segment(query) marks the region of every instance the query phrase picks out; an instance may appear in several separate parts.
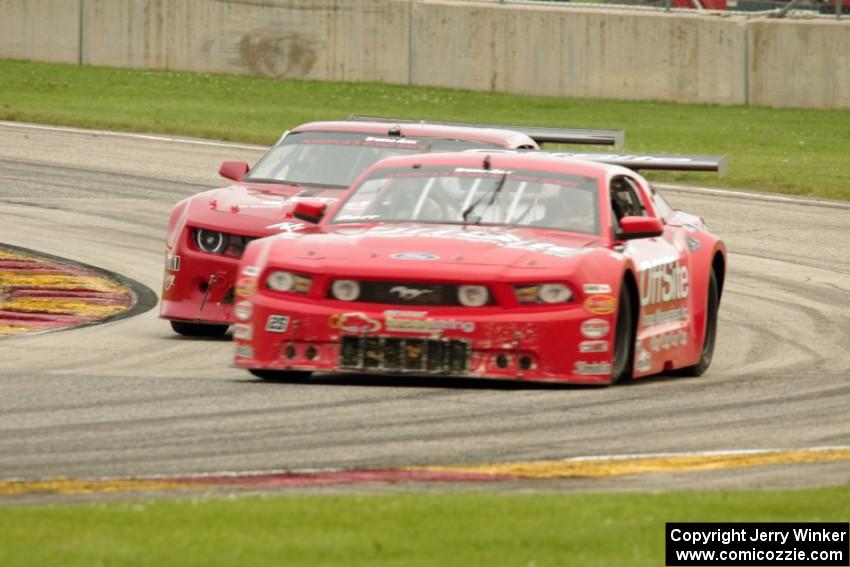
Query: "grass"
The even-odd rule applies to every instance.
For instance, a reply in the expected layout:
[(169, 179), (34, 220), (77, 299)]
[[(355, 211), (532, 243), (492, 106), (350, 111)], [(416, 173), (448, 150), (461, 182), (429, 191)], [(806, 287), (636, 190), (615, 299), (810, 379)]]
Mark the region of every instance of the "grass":
[(593, 128), (621, 128), (626, 130), (626, 150), (633, 152), (723, 154), (730, 157), (730, 177), (720, 180), (705, 174), (656, 174), (653, 179), (835, 198), (850, 199), (850, 111), (787, 109), (538, 97), (363, 83), (343, 83), (285, 80), (229, 75), (119, 69), (0, 60), (0, 119), (124, 130), (168, 133), (269, 144), (275, 141), (283, 130), (303, 122), (320, 119), (341, 119), (353, 113), (403, 117)]
[(4, 567), (52, 565), (214, 566), (219, 565), (511, 565), (656, 566), (664, 564), (664, 523), (670, 521), (824, 521), (845, 522), (850, 515), (850, 485), (794, 491), (692, 492), (649, 494), (474, 494), (470, 493), (257, 497), (0, 508), (0, 562)]

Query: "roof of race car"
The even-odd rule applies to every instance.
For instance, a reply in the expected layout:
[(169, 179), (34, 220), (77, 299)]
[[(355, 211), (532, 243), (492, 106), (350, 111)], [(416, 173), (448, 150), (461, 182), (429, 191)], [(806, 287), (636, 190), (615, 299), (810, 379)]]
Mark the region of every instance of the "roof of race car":
[[(434, 167), (447, 166), (454, 166), (496, 170), (502, 170), (506, 168), (518, 168), (557, 172), (567, 172), (571, 174), (595, 178), (601, 177), (610, 172), (635, 173), (625, 168), (615, 165), (578, 159), (572, 159), (540, 152), (522, 152), (524, 153), (475, 151), (476, 152), (462, 152), (419, 154), (410, 156), (397, 156), (383, 159), (374, 165), (371, 170), (390, 168), (396, 168), (430, 166)], [(485, 166), (485, 160), (490, 162)]]
[[(404, 123), (390, 126), (385, 122), (322, 121), (303, 124), (291, 130), (291, 132), (347, 132), (386, 136), (442, 138), (467, 140), (476, 142), (489, 143), (505, 147), (527, 147), (534, 148), (538, 147), (532, 138), (520, 132), (514, 130), (443, 125), (423, 123)], [(390, 134), (390, 130), (397, 128), (400, 134)]]

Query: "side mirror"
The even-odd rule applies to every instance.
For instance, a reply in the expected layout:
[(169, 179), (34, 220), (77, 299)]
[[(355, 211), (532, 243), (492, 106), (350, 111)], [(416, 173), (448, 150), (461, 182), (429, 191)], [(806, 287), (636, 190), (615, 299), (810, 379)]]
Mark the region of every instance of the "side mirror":
[(655, 217), (633, 216), (625, 216), (619, 220), (621, 229), (619, 234), (620, 238), (624, 240), (662, 236), (663, 231), (663, 224), (661, 220)]
[(299, 201), (296, 205), (293, 211), (292, 216), (297, 219), (313, 224), (316, 224), (320, 221), (324, 214), (326, 209), (326, 203), (315, 201)]
[(242, 180), (249, 170), (249, 163), (242, 161), (224, 161), (221, 165), (219, 171), (220, 176), (237, 182)]

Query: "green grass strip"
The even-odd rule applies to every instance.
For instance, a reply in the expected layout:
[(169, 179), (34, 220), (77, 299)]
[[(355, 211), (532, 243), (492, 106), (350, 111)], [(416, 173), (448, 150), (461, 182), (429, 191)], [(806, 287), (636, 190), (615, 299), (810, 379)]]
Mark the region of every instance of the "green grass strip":
[(850, 516), (850, 485), (838, 487), (788, 491), (692, 492), (649, 494), (614, 493), (480, 494), (468, 493), (250, 497), (0, 508), (0, 563), (5, 567), (44, 565), (168, 566), (263, 565), (440, 565), (479, 566), (506, 565), (663, 566), (664, 524), (669, 521), (847, 521)]
[(0, 119), (122, 130), (166, 133), (270, 144), (286, 129), (310, 120), (344, 118), (353, 113), (418, 118), (590, 128), (621, 128), (626, 130), (626, 150), (633, 152), (722, 154), (730, 157), (730, 176), (722, 181), (708, 174), (655, 174), (652, 179), (836, 198), (850, 199), (850, 111), (789, 109), (539, 97), (377, 84), (280, 80), (258, 77), (121, 69), (0, 60)]

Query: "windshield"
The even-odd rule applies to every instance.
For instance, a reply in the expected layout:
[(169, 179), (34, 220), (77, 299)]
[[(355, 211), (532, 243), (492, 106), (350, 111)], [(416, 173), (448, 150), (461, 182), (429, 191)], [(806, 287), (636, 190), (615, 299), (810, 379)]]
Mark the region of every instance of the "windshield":
[(299, 132), (289, 134), (268, 152), (244, 178), (248, 181), (277, 181), (295, 184), (348, 187), (360, 174), (377, 161), (391, 156), (439, 151), (457, 151), (466, 149), (499, 147), (489, 144), (467, 141), (421, 137), (417, 138), (383, 136), (360, 133), (320, 132)]
[(439, 169), (383, 169), (377, 171), (357, 187), (332, 219), (331, 223), (386, 222), (410, 221), (432, 223), (526, 226), (592, 234), (599, 234), (598, 181), (594, 178), (558, 173), (524, 170), (505, 171), (462, 168), (443, 168)]

